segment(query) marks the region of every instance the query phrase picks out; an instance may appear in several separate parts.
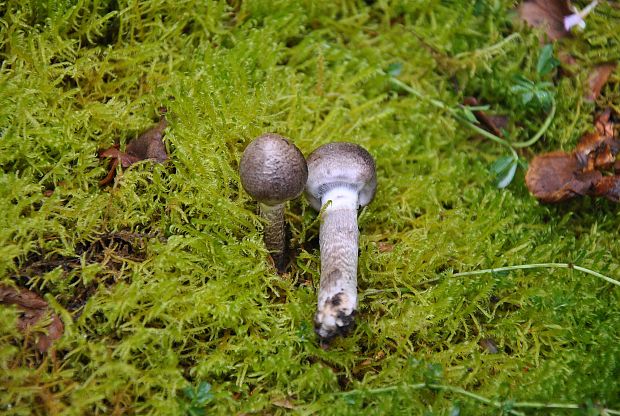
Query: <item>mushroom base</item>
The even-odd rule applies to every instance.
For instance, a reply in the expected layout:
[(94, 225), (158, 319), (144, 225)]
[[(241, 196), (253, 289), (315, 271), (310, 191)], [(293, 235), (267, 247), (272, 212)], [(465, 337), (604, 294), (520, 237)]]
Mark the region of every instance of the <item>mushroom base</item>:
[(355, 320), (356, 310), (350, 307), (351, 303), (346, 294), (341, 292), (330, 298), (326, 301), (322, 308), (317, 311), (314, 322), (315, 326), (315, 331), (320, 338), (324, 340), (328, 340), (334, 337), (346, 335), (355, 325)]

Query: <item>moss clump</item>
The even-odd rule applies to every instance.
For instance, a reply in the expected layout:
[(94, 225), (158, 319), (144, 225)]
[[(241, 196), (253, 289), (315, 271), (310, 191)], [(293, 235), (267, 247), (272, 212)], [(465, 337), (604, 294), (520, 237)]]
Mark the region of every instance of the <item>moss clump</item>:
[[(513, 74), (533, 75), (539, 49), (537, 35), (515, 27), (509, 13), (513, 2), (326, 2), (268, 1), (234, 2), (170, 1), (0, 2), (0, 282), (17, 282), (42, 294), (63, 318), (66, 333), (56, 344), (56, 357), (39, 355), (16, 329), (17, 310), (0, 305), (0, 409), (13, 414), (156, 414), (256, 412), (263, 413), (365, 413), (496, 414), (497, 410), (470, 395), (485, 396), (509, 413), (511, 400), (584, 404), (584, 409), (619, 408), (620, 317), (617, 287), (573, 270), (542, 269), (453, 278), (453, 272), (528, 263), (569, 262), (618, 278), (618, 209), (613, 203), (585, 199), (557, 207), (541, 206), (528, 195), (521, 176), (506, 190), (495, 189), (488, 167), (504, 151), (495, 144), (472, 139), (468, 130), (432, 105), (394, 88), (382, 71), (390, 64), (402, 64), (401, 80), (454, 107), (466, 95), (475, 95), (512, 117), (514, 130), (525, 138), (545, 118), (518, 103), (509, 93)], [(289, 274), (279, 278), (269, 266), (253, 201), (241, 190), (236, 168), (246, 143), (268, 130), (290, 136), (305, 154), (327, 141), (347, 140), (365, 146), (377, 160), (379, 183), (377, 197), (360, 215), (360, 324), (350, 337), (338, 340), (327, 352), (320, 348), (312, 331), (319, 263), (316, 214), (301, 200), (291, 202), (288, 219), (297, 256)], [(96, 152), (120, 141), (121, 147), (152, 124), (161, 105), (169, 109), (165, 141), (171, 158), (167, 164), (138, 163), (125, 170), (110, 188), (97, 186), (106, 171)], [(591, 127), (594, 105), (581, 101), (585, 74), (556, 81), (557, 116), (534, 151), (570, 147)], [(612, 5), (600, 5), (584, 33), (565, 46), (592, 64), (617, 58), (620, 34), (608, 29), (618, 21)], [(618, 76), (613, 75), (598, 104), (617, 106)], [(478, 344), (491, 337), (499, 351), (492, 355)], [(517, 29), (518, 40), (492, 48)]]

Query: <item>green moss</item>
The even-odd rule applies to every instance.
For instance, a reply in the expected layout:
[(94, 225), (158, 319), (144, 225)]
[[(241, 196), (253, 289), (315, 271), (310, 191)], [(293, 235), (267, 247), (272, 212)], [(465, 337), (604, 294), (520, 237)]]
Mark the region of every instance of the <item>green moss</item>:
[[(494, 414), (510, 411), (509, 401), (557, 402), (619, 408), (620, 318), (617, 287), (575, 270), (545, 269), (456, 277), (454, 272), (527, 263), (571, 262), (619, 279), (618, 208), (607, 201), (583, 199), (560, 206), (541, 206), (528, 195), (520, 173), (507, 190), (496, 190), (488, 166), (505, 151), (499, 145), (477, 139), (460, 123), (427, 102), (394, 88), (380, 71), (397, 62), (403, 65), (398, 79), (453, 107), (472, 94), (510, 117), (511, 141), (531, 137), (545, 117), (520, 104), (510, 91), (514, 74), (534, 77), (539, 48), (536, 33), (516, 26), (509, 13), (513, 2), (309, 2), (282, 1), (220, 2), (182, 1), (152, 2), (83, 0), (62, 2), (0, 2), (0, 280), (21, 283), (46, 296), (65, 322), (65, 335), (56, 343), (57, 361), (36, 354), (16, 328), (17, 311), (0, 305), (0, 408), (12, 414), (176, 414), (193, 412), (284, 414), (293, 405), (298, 413), (377, 414)], [(246, 143), (267, 130), (290, 136), (306, 155), (323, 142), (346, 140), (364, 145), (377, 159), (379, 186), (375, 200), (360, 214), (360, 316), (356, 332), (323, 351), (311, 327), (319, 276), (318, 227), (316, 215), (302, 199), (290, 203), (288, 219), (297, 256), (288, 275), (276, 276), (267, 261), (255, 204), (241, 189), (236, 167)], [(555, 80), (558, 113), (543, 139), (520, 155), (527, 160), (534, 152), (571, 147), (592, 124), (593, 105), (582, 101), (586, 72)], [(97, 186), (107, 169), (96, 150), (127, 142), (152, 124), (162, 104), (170, 111), (165, 141), (171, 157), (168, 164), (137, 163), (118, 175), (113, 187)], [(603, 3), (589, 19), (586, 31), (561, 44), (589, 65), (618, 59), (617, 15), (612, 6)], [(618, 77), (613, 75), (598, 104), (618, 106)], [(503, 411), (460, 392), (459, 388), (503, 404)], [(496, 341), (498, 354), (489, 354), (478, 343), (487, 337)], [(452, 388), (415, 388), (421, 383), (433, 383)], [(518, 38), (501, 43), (514, 30)], [(208, 383), (208, 395), (195, 396)]]

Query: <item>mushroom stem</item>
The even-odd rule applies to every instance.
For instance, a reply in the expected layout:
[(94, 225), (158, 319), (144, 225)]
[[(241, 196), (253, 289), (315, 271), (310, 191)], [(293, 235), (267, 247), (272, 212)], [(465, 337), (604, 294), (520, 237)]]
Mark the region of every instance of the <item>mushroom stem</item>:
[(318, 334), (323, 338), (330, 338), (348, 330), (354, 319), (354, 313), (357, 307), (357, 282), (358, 242), (359, 232), (357, 222), (358, 196), (357, 192), (345, 187), (338, 187), (326, 193), (321, 200), (323, 206), (327, 205), (322, 213), (319, 237), (320, 242), (321, 264), (320, 284), (318, 298), (318, 311), (315, 319)]
[(259, 203), (260, 216), (266, 220), (264, 231), (264, 239), (265, 245), (271, 256), (278, 271), (283, 271), (285, 264), (285, 237), (284, 214), (284, 204), (268, 205), (263, 203)]

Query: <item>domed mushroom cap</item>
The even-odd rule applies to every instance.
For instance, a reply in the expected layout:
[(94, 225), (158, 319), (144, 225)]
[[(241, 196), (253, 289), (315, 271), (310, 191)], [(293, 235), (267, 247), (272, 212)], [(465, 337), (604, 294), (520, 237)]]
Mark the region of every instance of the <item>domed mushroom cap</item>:
[(304, 188), (308, 174), (308, 168), (304, 157), (300, 150), (285, 137), (272, 133), (268, 133), (258, 137), (247, 146), (240, 161), (240, 176), (242, 185), (248, 194), (258, 201), (268, 205), (277, 205), (300, 195)]
[(340, 186), (356, 191), (358, 195), (358, 203), (360, 207), (368, 204), (374, 196), (377, 184), (374, 158), (363, 148), (356, 144), (344, 142), (327, 143), (318, 148), (310, 154), (307, 160), (309, 174), (306, 186), (306, 196), (314, 209), (320, 210), (322, 204), (321, 199), (328, 191)]

